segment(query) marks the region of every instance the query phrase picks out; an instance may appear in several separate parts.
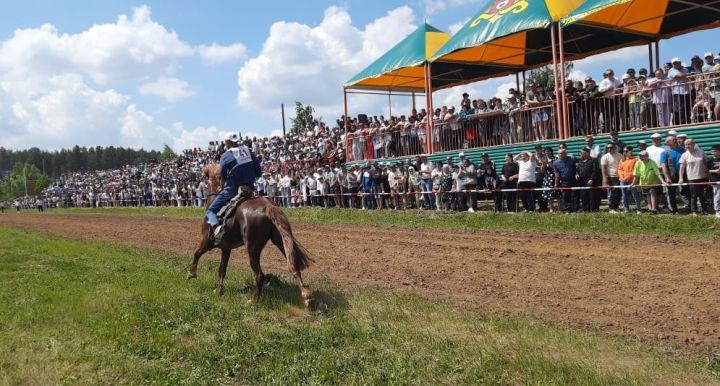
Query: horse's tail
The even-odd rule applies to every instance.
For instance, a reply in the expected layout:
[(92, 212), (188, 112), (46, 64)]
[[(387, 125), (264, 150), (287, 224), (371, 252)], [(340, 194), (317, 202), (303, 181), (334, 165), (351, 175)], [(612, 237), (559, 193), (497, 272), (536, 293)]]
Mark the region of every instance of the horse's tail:
[(283, 212), (278, 208), (274, 206), (269, 206), (266, 211), (267, 216), (281, 236), (283, 243), (283, 247), (288, 264), (292, 269), (293, 273), (301, 271), (309, 267), (314, 260), (309, 253), (293, 236), (289, 221)]

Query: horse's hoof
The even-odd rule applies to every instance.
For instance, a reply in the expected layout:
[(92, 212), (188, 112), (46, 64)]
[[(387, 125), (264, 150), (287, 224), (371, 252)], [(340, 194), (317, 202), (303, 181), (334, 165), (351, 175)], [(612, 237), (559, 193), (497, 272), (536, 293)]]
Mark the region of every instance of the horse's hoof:
[(309, 298), (308, 298), (304, 300), (304, 302), (305, 306), (311, 311), (316, 311), (318, 308), (318, 303), (315, 299)]
[(192, 278), (197, 278), (197, 274), (196, 272), (192, 272), (188, 271), (187, 274), (187, 280), (194, 279)]
[(224, 294), (224, 289), (222, 286), (221, 288), (217, 288), (213, 291), (217, 294), (221, 296)]
[(250, 299), (246, 301), (246, 305), (253, 305), (257, 304), (257, 301), (254, 299)]

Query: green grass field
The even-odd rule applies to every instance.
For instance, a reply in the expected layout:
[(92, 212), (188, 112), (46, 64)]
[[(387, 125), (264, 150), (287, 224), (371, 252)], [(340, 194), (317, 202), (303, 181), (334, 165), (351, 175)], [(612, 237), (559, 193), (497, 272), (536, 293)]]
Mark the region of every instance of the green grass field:
[[(617, 214), (601, 213), (584, 213), (567, 215), (559, 213), (523, 213), (515, 214), (473, 213), (454, 213), (412, 210), (404, 211), (370, 211), (335, 209), (305, 208), (283, 209), (292, 222), (331, 224), (391, 225), (395, 226), (482, 229), (520, 231), (534, 230), (547, 232), (619, 235), (641, 235), (715, 238), (720, 237), (720, 221), (712, 216), (689, 216)], [(50, 209), (49, 213), (72, 213), (113, 214), (202, 218), (203, 211), (196, 208), (151, 207), (147, 208)]]
[(317, 314), (303, 310), (295, 285), (274, 275), (260, 305), (245, 306), (251, 280), (248, 271), (231, 268), (226, 295), (220, 298), (212, 292), (218, 262), (204, 259), (198, 280), (188, 282), (183, 277), (188, 258), (139, 249), (96, 244), (0, 227), (0, 384), (263, 384), (575, 384), (588, 385), (629, 384), (720, 384), (720, 367), (697, 358), (669, 357), (636, 343), (573, 332), (533, 320), (488, 317), (443, 304), (369, 289), (339, 288), (330, 282), (309, 282), (328, 309)]

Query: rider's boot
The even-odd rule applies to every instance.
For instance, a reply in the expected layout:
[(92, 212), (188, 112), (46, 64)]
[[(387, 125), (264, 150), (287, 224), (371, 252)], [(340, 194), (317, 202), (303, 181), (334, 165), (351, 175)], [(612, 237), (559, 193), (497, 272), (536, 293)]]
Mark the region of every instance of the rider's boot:
[(210, 233), (209, 237), (212, 244), (218, 247), (220, 243), (224, 234), (224, 227), (220, 224), (216, 225), (210, 229)]

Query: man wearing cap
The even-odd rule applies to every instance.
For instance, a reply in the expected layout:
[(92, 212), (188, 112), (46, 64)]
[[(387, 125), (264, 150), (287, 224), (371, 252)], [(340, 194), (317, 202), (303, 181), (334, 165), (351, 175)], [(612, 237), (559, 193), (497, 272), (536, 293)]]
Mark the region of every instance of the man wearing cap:
[(620, 105), (615, 96), (617, 92), (622, 86), (622, 81), (614, 77), (614, 71), (611, 69), (607, 69), (604, 74), (604, 78), (600, 83), (598, 87), (598, 91), (603, 94), (603, 105), (602, 109), (604, 122), (604, 126), (603, 131), (606, 132), (612, 129), (618, 129), (619, 127), (620, 118), (618, 110)]
[(636, 145), (638, 149), (638, 151), (647, 151), (647, 142), (644, 140), (641, 140), (637, 141)]
[(672, 96), (671, 91), (668, 87), (668, 81), (665, 77), (665, 72), (661, 69), (657, 69), (655, 72), (655, 77), (649, 80), (646, 84), (651, 93), (651, 100), (655, 107), (655, 124), (650, 126), (663, 127), (670, 125), (671, 111), (670, 103)]
[(672, 67), (668, 72), (668, 77), (672, 92), (673, 100), (672, 106), (673, 110), (673, 124), (676, 125), (686, 124), (690, 122), (691, 104), (689, 92), (688, 77), (689, 73), (687, 69), (683, 67), (680, 59), (676, 57), (672, 61)]
[(226, 150), (222, 155), (220, 159), (220, 177), (223, 188), (217, 195), (206, 211), (206, 220), (209, 224), (211, 228), (211, 239), (218, 245), (223, 235), (224, 231), (217, 217), (217, 212), (231, 199), (236, 195), (240, 193), (241, 199), (246, 199), (252, 197), (253, 186), (256, 178), (261, 176), (261, 170), (260, 163), (253, 153), (244, 144), (239, 144), (240, 138), (237, 133), (227, 133), (224, 138), (224, 142)]
[(621, 195), (620, 191), (615, 187), (620, 185), (618, 169), (622, 156), (617, 152), (617, 148), (615, 144), (611, 142), (606, 145), (607, 153), (602, 157), (600, 162), (603, 180), (603, 186), (608, 187), (610, 192), (608, 207), (610, 213), (616, 213), (619, 206)]
[(676, 136), (678, 146), (682, 149), (682, 151), (683, 153), (686, 149), (685, 143), (687, 139), (687, 135), (683, 133), (678, 133)]
[(650, 159), (654, 161), (656, 164), (660, 165), (661, 161), (661, 156), (664, 151), (665, 153), (665, 148), (662, 144), (662, 135), (658, 133), (654, 133), (651, 137), (652, 144), (647, 149)]
[[(684, 150), (677, 145), (676, 137), (670, 134), (666, 139), (667, 148), (661, 153), (660, 164), (659, 164), (663, 174), (663, 179), (667, 185), (667, 201), (669, 209), (673, 214), (677, 214), (678, 212), (676, 197), (677, 187), (669, 185), (679, 182), (680, 158)], [(685, 189), (681, 189), (681, 192), (684, 193)]]
[(701, 69), (703, 74), (704, 73), (708, 73), (712, 72), (715, 65), (714, 60), (714, 55), (710, 52), (706, 52), (704, 55), (704, 62)]
[(642, 192), (647, 196), (647, 203), (650, 214), (657, 214), (658, 193), (661, 191), (657, 185), (661, 185), (662, 177), (660, 171), (656, 163), (649, 157), (649, 153), (646, 151), (641, 151), (639, 154), (639, 159), (635, 164), (633, 172), (633, 179), (631, 183), (631, 188), (640, 184)]

